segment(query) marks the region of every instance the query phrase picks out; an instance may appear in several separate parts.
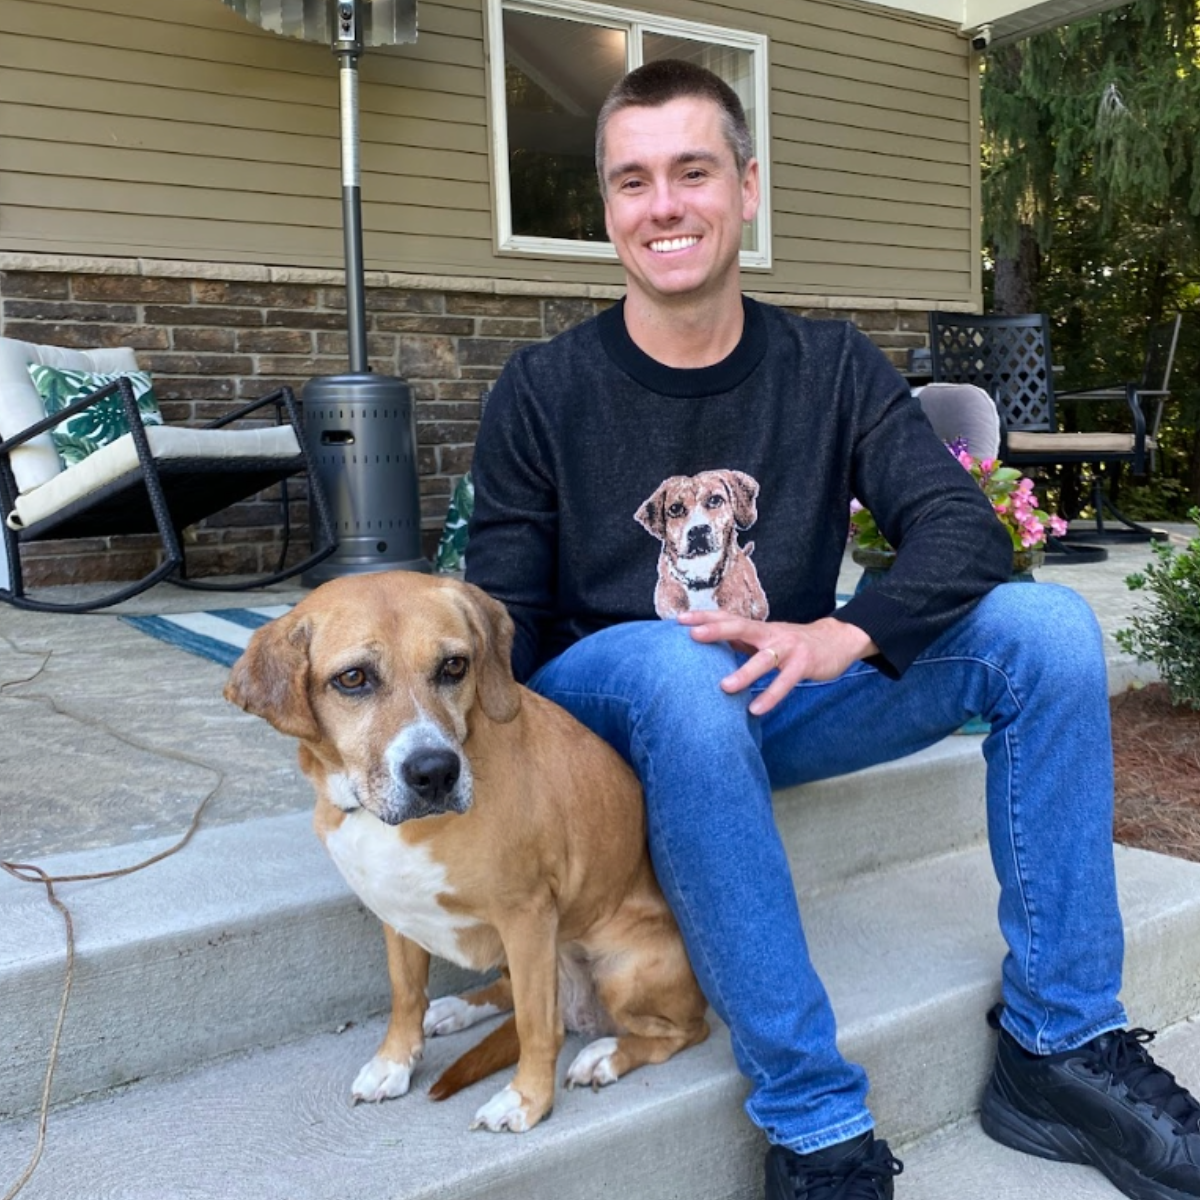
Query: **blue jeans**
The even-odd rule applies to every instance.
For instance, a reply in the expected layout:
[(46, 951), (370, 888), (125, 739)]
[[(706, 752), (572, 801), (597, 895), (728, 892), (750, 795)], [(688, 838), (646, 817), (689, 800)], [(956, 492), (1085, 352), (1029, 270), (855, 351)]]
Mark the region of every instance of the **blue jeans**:
[(529, 682), (611, 743), (635, 769), (645, 789), (650, 849), (658, 878), (681, 927), (694, 969), (710, 1004), (730, 1028), (737, 1065), (752, 1084), (746, 1111), (772, 1142), (806, 1153), (871, 1129), (865, 1072), (840, 1056), (832, 1007), (809, 958), (789, 868), (772, 814), (771, 789), (827, 778), (905, 756), (938, 741), (979, 713), (992, 722), (983, 746), (987, 767), (987, 828), (1000, 891), (999, 921), (1008, 949), (1002, 968), (1005, 1028), (1027, 1049), (1041, 1054), (1070, 1049), (1126, 1021), (1118, 997), (1124, 948), (1112, 853), (1112, 763), (1105, 664), (1099, 628), (1085, 602), (1073, 591), (1052, 585), (1005, 584), (927, 648), (898, 682), (859, 662), (835, 681), (802, 683), (761, 719), (747, 713), (753, 689), (730, 697), (717, 684), (744, 659), (726, 644), (701, 645), (674, 622), (632, 622), (587, 637), (541, 668)]

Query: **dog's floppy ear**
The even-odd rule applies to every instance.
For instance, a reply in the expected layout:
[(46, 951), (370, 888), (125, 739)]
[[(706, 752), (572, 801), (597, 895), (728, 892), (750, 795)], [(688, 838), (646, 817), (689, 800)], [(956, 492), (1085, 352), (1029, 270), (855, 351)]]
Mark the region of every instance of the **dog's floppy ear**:
[(735, 522), (738, 528), (743, 530), (751, 527), (757, 521), (757, 510), (756, 501), (760, 488), (758, 482), (750, 476), (740, 471), (728, 470), (730, 491), (733, 503)]
[(677, 477), (673, 477), (664, 481), (659, 487), (642, 505), (634, 515), (634, 519), (656, 538), (664, 540), (666, 527), (664, 499), (668, 489)]
[(224, 691), (225, 698), (253, 715), (262, 717), (282, 733), (308, 740), (318, 740), (320, 732), (310, 704), (308, 693), (310, 622), (307, 616), (289, 613), (272, 621), (255, 632), (246, 649), (234, 665)]
[(477, 696), (484, 713), (495, 722), (506, 723), (517, 717), (521, 704), (520, 692), (512, 673), (511, 657), (514, 634), (514, 626), (505, 606), (474, 585), (463, 584), (468, 601), (467, 612), (477, 649)]

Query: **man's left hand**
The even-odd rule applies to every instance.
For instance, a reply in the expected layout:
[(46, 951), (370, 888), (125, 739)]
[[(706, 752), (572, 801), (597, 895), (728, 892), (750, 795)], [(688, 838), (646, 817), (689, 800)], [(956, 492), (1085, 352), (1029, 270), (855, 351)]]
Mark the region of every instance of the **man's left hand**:
[(721, 681), (722, 690), (731, 694), (741, 691), (772, 671), (777, 671), (777, 676), (762, 693), (751, 702), (748, 710), (757, 717), (769, 712), (800, 682), (805, 680), (824, 681), (837, 678), (855, 662), (878, 653), (878, 649), (867, 634), (856, 626), (829, 616), (808, 624), (756, 621), (718, 611), (691, 611), (679, 614), (679, 623), (690, 627), (692, 637), (699, 642), (727, 641), (735, 649), (751, 656), (741, 667)]

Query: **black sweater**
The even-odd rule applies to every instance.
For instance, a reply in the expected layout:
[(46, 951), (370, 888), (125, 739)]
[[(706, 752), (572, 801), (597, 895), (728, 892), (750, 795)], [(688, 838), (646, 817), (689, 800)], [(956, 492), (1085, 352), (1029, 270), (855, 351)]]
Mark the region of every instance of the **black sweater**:
[(625, 331), (622, 303), (547, 343), (523, 348), (512, 357), (490, 395), (472, 465), (475, 501), (467, 554), (467, 578), (506, 604), (517, 626), (512, 665), (521, 681), (581, 637), (616, 622), (670, 615), (682, 606), (728, 608), (773, 620), (809, 622), (833, 613), (852, 496), (868, 506), (899, 555), (885, 582), (850, 599), (835, 615), (865, 630), (882, 652), (875, 664), (896, 676), (936, 637), (1011, 572), (1011, 542), (980, 489), (934, 435), (903, 380), (871, 342), (846, 322), (803, 319), (746, 298), (744, 336), (726, 360), (702, 369), (668, 369), (639, 350)]

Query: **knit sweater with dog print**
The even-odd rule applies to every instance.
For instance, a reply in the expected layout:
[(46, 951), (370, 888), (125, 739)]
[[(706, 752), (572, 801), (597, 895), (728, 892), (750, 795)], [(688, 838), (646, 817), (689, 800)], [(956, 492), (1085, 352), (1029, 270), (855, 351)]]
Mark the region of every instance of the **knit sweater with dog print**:
[[(576, 640), (619, 621), (670, 618), (688, 608), (720, 608), (756, 619), (806, 623), (832, 614), (866, 631), (880, 651), (874, 663), (893, 677), (1012, 570), (1011, 542), (980, 489), (935, 435), (901, 377), (867, 338), (845, 322), (803, 319), (746, 298), (743, 336), (730, 356), (699, 370), (668, 368), (642, 352), (627, 335), (622, 303), (544, 344), (523, 348), (512, 357), (490, 395), (471, 468), (476, 497), (468, 544), (466, 578), (506, 604), (516, 626), (512, 666), (521, 681)], [(885, 580), (836, 608), (836, 583), (845, 547), (852, 496), (868, 507), (898, 555)]]

